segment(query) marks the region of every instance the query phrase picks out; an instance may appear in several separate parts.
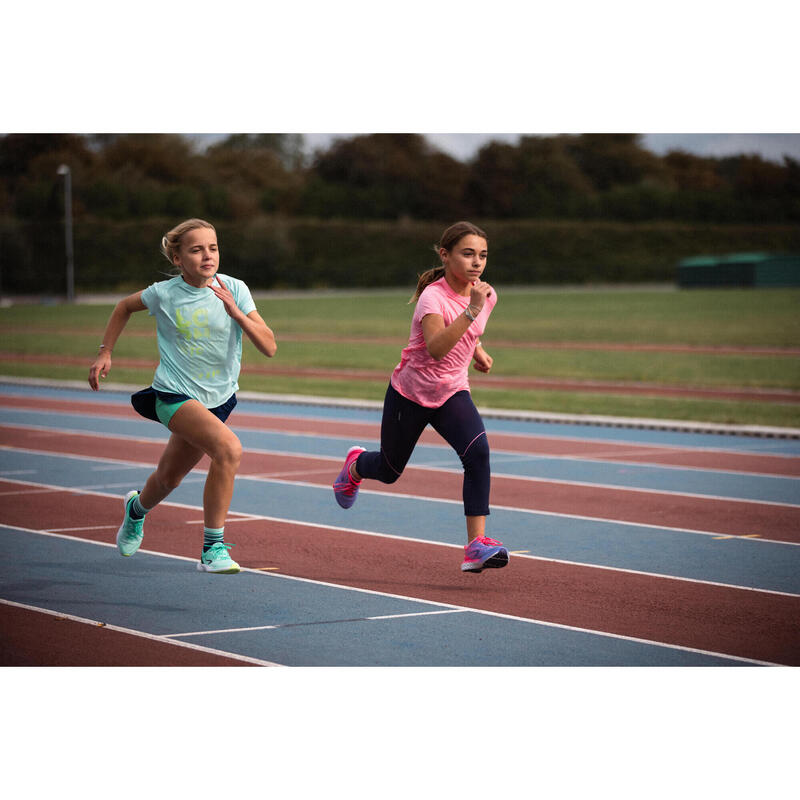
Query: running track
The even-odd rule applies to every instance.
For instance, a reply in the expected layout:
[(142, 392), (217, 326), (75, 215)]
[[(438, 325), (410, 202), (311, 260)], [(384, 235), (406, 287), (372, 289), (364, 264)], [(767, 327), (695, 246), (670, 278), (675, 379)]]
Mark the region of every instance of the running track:
[(0, 567), (0, 665), (562, 666), (800, 665), (800, 440), (486, 418), (494, 466), (489, 534), (503, 540), (513, 554), (509, 568), (470, 575), (459, 572), (464, 532), (458, 457), (431, 431), (425, 433), (404, 476), (395, 485), (364, 484), (355, 507), (345, 512), (334, 503), (330, 485), (350, 444), (376, 447), (380, 413), (370, 408), (241, 400), (230, 421), (245, 450), (225, 535), (244, 571), (236, 576), (211, 576), (195, 571), (201, 537), (204, 461), (173, 495), (146, 518), (144, 548), (131, 559), (120, 558), (113, 543), (126, 490), (140, 487), (162, 450), (167, 431), (133, 413), (125, 393), (0, 383), (0, 530), (5, 554)]

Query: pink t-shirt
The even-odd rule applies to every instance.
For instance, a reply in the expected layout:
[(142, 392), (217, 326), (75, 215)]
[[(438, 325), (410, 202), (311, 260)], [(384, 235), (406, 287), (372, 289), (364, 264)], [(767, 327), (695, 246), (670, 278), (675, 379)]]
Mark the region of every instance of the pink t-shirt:
[(442, 315), (446, 327), (465, 310), (470, 298), (456, 294), (443, 277), (426, 287), (418, 300), (411, 324), (409, 343), (402, 351), (401, 358), (391, 377), (391, 385), (403, 396), (425, 407), (435, 408), (440, 406), (456, 392), (469, 389), (468, 370), (476, 345), (484, 331), (489, 316), (498, 299), (495, 291), (486, 299), (483, 309), (465, 333), (452, 349), (442, 360), (436, 361), (427, 351), (421, 324), (422, 318), (428, 314)]

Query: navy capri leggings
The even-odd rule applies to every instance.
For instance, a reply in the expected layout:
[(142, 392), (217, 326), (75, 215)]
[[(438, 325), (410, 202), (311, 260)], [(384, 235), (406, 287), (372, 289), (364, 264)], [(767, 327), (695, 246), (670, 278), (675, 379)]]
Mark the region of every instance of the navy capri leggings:
[(467, 389), (457, 392), (438, 408), (424, 407), (406, 398), (389, 385), (385, 398), (381, 428), (381, 450), (361, 453), (356, 463), (356, 471), (364, 478), (375, 479), (387, 484), (395, 482), (401, 475), (423, 430), (429, 424), (451, 445), (460, 458), (464, 469), (463, 494), (464, 511), (466, 516), (485, 516), (489, 514), (490, 473), (490, 450), (483, 422)]

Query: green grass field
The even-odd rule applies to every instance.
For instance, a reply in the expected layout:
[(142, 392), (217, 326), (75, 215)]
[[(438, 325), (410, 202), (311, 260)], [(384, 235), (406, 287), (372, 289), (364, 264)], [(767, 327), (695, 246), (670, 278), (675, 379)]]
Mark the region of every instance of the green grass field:
[[(800, 348), (800, 289), (716, 290), (613, 289), (571, 290), (497, 288), (500, 299), (482, 341), (496, 361), (492, 374), (499, 377), (636, 382), (698, 388), (730, 387), (800, 391), (800, 357), (757, 353), (715, 353), (596, 349), (596, 344), (766, 348)], [(261, 368), (257, 374), (243, 374), (239, 384), (243, 390), (380, 400), (407, 337), (413, 306), (406, 304), (411, 291), (270, 295), (257, 298), (258, 310), (274, 330), (280, 347), (274, 361), (266, 360), (245, 340), (243, 364)], [(49, 305), (16, 305), (0, 309), (0, 374), (84, 380), (113, 305)], [(684, 398), (598, 393), (490, 388), (473, 372), (473, 393), (479, 405), (498, 408), (800, 427), (800, 404)], [(115, 358), (157, 360), (153, 319), (145, 312), (134, 316), (114, 351)], [(356, 381), (270, 374), (270, 367), (374, 370), (375, 380)], [(112, 370), (108, 380), (145, 385), (151, 381), (152, 369), (126, 367), (121, 363)], [(64, 356), (64, 364), (51, 364), (14, 360), (25, 355)], [(68, 362), (72, 358), (86, 359), (82, 366)], [(566, 349), (556, 345), (566, 342), (579, 346)]]

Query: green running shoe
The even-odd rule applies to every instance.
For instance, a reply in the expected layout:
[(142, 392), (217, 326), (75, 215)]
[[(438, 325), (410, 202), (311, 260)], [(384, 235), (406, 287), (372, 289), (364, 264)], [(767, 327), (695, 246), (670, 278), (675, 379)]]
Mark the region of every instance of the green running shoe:
[(234, 545), (221, 542), (217, 542), (202, 554), (201, 559), (197, 566), (198, 571), (202, 571), (219, 574), (231, 574), (240, 572), (240, 565), (231, 559), (228, 549)]
[(133, 556), (139, 548), (143, 538), (143, 526), (144, 518), (137, 520), (132, 519), (129, 515), (128, 510), (133, 498), (139, 495), (139, 491), (133, 489), (125, 496), (124, 505), (125, 510), (124, 515), (124, 520), (118, 531), (116, 540), (119, 551), (123, 556)]

